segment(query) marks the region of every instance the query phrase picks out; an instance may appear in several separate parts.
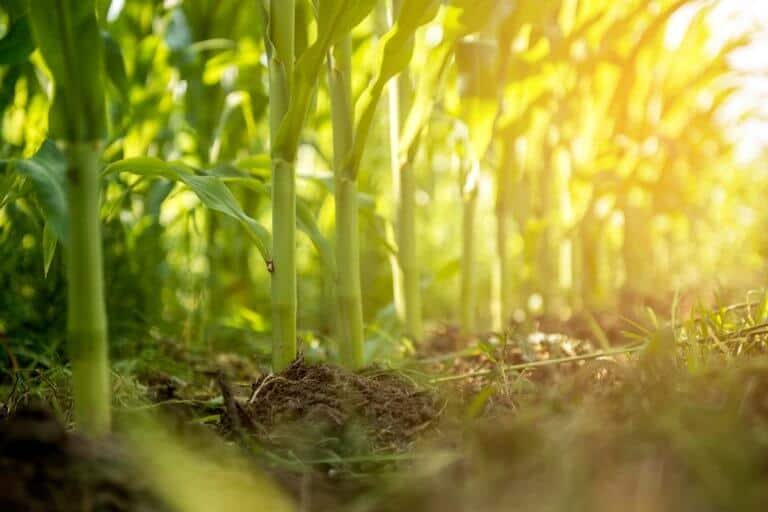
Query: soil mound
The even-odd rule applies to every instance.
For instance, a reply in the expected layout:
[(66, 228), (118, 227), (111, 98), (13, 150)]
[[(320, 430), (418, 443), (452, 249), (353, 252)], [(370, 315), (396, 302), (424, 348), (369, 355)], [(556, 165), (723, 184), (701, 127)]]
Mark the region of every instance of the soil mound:
[[(231, 398), (224, 392), (229, 418), (237, 413), (236, 421), (265, 441), (282, 444), (280, 438), (300, 429), (305, 437), (308, 430), (313, 431), (309, 438), (315, 447), (337, 448), (345, 452), (401, 451), (413, 442), (419, 434), (434, 426), (442, 408), (440, 399), (431, 392), (418, 386), (404, 375), (391, 370), (369, 369), (357, 373), (328, 364), (309, 364), (300, 358), (282, 372), (261, 377), (253, 383), (247, 395)], [(237, 412), (232, 413), (233, 405)]]

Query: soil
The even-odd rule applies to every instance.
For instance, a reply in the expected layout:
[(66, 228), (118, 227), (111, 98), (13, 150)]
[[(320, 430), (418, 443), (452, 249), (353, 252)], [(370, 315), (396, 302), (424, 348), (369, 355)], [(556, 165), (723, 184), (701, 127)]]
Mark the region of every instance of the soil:
[(306, 444), (298, 452), (305, 456), (321, 457), (330, 453), (352, 455), (356, 453), (395, 452), (405, 450), (422, 434), (435, 426), (440, 416), (442, 400), (431, 391), (419, 386), (404, 374), (379, 368), (370, 368), (357, 373), (332, 365), (307, 363), (302, 357), (281, 372), (262, 376), (245, 389), (233, 389), (229, 384), (221, 382), (227, 414), (224, 422), (230, 426), (243, 429), (265, 444), (278, 447), (288, 440), (296, 451), (295, 441), (299, 438)]
[[(765, 386), (768, 381), (768, 366), (763, 362), (723, 372), (721, 363), (699, 375), (688, 378), (637, 365), (608, 373), (596, 361), (585, 363), (579, 371), (553, 385), (538, 388), (533, 402), (510, 414), (480, 418), (462, 436), (460, 456), (442, 464), (426, 463), (388, 481), (387, 490), (373, 497), (368, 512), (415, 510), (430, 512), (584, 510), (606, 512), (623, 509), (665, 511), (765, 510), (768, 497), (764, 482), (768, 469), (768, 445), (763, 440), (766, 430)], [(425, 452), (425, 462), (435, 457)]]
[(134, 512), (163, 512), (169, 510), (143, 487), (139, 475), (127, 463), (128, 458), (113, 439), (93, 440), (68, 431), (49, 411), (42, 407), (34, 406), (16, 410), (13, 416), (0, 420), (0, 510), (7, 512), (129, 511)]
[[(503, 372), (502, 367), (594, 353), (595, 344), (558, 334), (510, 332), (505, 339), (491, 333), (470, 349), (457, 330), (448, 326), (438, 332), (426, 352), (402, 370), (371, 367), (355, 373), (329, 364), (311, 364), (300, 358), (280, 373), (260, 375), (237, 359), (223, 369), (196, 370), (189, 382), (159, 372), (141, 377), (147, 397), (178, 423), (175, 435), (189, 439), (197, 428), (212, 438), (219, 434), (242, 445), (258, 472), (266, 470), (303, 511), (348, 510), (367, 512), (414, 510), (447, 512), (521, 510), (531, 511), (576, 510), (613, 511), (631, 504), (630, 510), (672, 511), (765, 510), (768, 494), (763, 480), (768, 473), (768, 357), (757, 354), (737, 361), (715, 354), (687, 369), (694, 359), (659, 360), (629, 356), (618, 356)], [(115, 439), (93, 440), (69, 431), (45, 408), (26, 405), (0, 421), (0, 511), (165, 511), (164, 505), (149, 492), (131, 458)], [(205, 457), (224, 457), (220, 446), (201, 435), (194, 451)], [(759, 353), (765, 354), (767, 342), (762, 340)]]

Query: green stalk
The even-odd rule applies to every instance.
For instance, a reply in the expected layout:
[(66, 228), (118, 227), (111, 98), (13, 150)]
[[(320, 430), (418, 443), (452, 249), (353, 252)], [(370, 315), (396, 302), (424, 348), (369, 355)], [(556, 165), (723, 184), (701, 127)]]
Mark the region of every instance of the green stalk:
[(567, 299), (572, 287), (571, 254), (571, 244), (566, 230), (571, 221), (571, 205), (568, 185), (570, 178), (570, 157), (565, 145), (555, 139), (552, 144), (550, 167), (545, 171), (546, 176), (542, 184), (544, 188), (544, 207), (546, 228), (543, 234), (541, 259), (544, 263), (542, 279), (540, 283), (544, 300), (544, 310), (546, 314), (559, 315), (567, 304)]
[[(400, 113), (410, 103), (411, 87), (407, 73), (403, 72), (394, 80), (390, 82), (389, 98), (392, 174), (395, 208), (395, 235), (398, 249), (397, 268), (393, 268), (393, 280), (395, 303), (404, 325), (406, 335), (414, 341), (420, 341), (423, 336), (420, 281), (420, 267), (417, 256), (416, 209), (415, 195), (417, 187), (416, 178), (410, 161), (400, 161), (400, 152), (399, 141), (401, 124)], [(394, 20), (403, 0), (392, 0), (392, 20)]]
[(474, 177), (470, 174), (463, 185), (462, 195), (463, 203), (462, 226), (461, 282), (460, 311), (461, 330), (465, 334), (470, 335), (474, 333), (476, 328), (475, 316), (476, 308), (476, 279), (475, 244), (475, 222), (477, 206), (478, 188), (474, 182)]
[(107, 324), (104, 289), (100, 211), (100, 157), (102, 144), (107, 132), (107, 124), (102, 42), (95, 14), (95, 3), (91, 0), (37, 0), (29, 3), (29, 17), (37, 45), (51, 72), (55, 85), (49, 136), (58, 139), (67, 159), (67, 194), (68, 234), (64, 241), (67, 287), (67, 341), (72, 370), (72, 387), (75, 425), (90, 435), (104, 435), (110, 431), (110, 398), (111, 392), (109, 370)]
[(649, 255), (654, 247), (650, 234), (651, 219), (648, 210), (641, 202), (633, 197), (629, 197), (624, 208), (624, 239), (621, 252), (625, 270), (625, 280), (622, 292), (629, 295), (630, 299), (645, 298), (652, 290), (650, 283), (654, 282), (652, 274), (652, 259)]
[(73, 143), (67, 147), (68, 167), (67, 192), (70, 222), (66, 252), (67, 292), (68, 302), (67, 333), (72, 372), (72, 386), (75, 424), (86, 432), (95, 435), (106, 434), (110, 429), (110, 392), (107, 327), (104, 291), (100, 217), (100, 193), (99, 178), (101, 145), (97, 143)]
[(509, 232), (509, 203), (511, 191), (510, 183), (514, 156), (514, 147), (513, 142), (508, 142), (503, 149), (503, 157), (498, 169), (496, 205), (496, 248), (495, 255), (496, 289), (494, 293), (494, 299), (496, 303), (492, 309), (493, 315), (493, 329), (498, 332), (503, 331), (511, 313), (511, 295), (510, 291), (512, 287), (507, 246), (507, 240)]
[[(400, 136), (400, 109), (399, 78), (395, 80), (391, 80), (388, 86), (388, 103), (391, 171), (393, 206), (394, 211), (393, 230), (387, 233), (393, 246), (397, 247), (398, 243), (397, 227), (400, 199), (400, 164), (399, 160)], [(405, 296), (403, 282), (403, 274), (400, 264), (400, 250), (390, 255), (390, 261), (392, 277), (393, 299), (396, 313), (402, 324), (405, 325)]]
[[(297, 290), (295, 249), (296, 243), (296, 214), (295, 163), (278, 158), (272, 158), (272, 222), (273, 246), (272, 299), (273, 331), (273, 370), (278, 371), (288, 366), (296, 358)], [(270, 89), (270, 135), (272, 143), (276, 141), (278, 132), (289, 105), (294, 58), (295, 0), (269, 0), (269, 38), (275, 48), (270, 52), (269, 67)]]
[(360, 275), (360, 258), (357, 196), (357, 188), (353, 170), (345, 166), (346, 158), (353, 146), (354, 117), (351, 84), (351, 38), (347, 35), (335, 47), (332, 53), (333, 59), (329, 63), (329, 78), (333, 131), (336, 220), (336, 254), (337, 262), (336, 289), (339, 312), (339, 332), (340, 360), (346, 367), (357, 368), (363, 366), (363, 346), (364, 340), (362, 302)]
[(420, 341), (423, 337), (420, 282), (420, 267), (417, 256), (417, 240), (415, 215), (416, 209), (415, 197), (416, 187), (416, 180), (411, 163), (404, 163), (400, 168), (399, 174), (400, 186), (400, 195), (396, 220), (399, 255), (399, 264), (402, 271), (402, 279), (406, 333), (413, 341)]

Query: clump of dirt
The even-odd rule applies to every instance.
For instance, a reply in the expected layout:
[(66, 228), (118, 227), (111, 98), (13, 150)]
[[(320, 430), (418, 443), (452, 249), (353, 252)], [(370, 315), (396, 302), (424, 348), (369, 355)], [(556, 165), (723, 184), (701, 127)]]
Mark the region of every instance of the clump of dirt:
[[(417, 386), (413, 381), (394, 371), (373, 368), (357, 373), (328, 364), (309, 364), (300, 358), (282, 372), (264, 376), (255, 381), (245, 395), (231, 397), (223, 385), (224, 399), (230, 422), (239, 424), (256, 435), (263, 441), (280, 444), (290, 432), (300, 429), (303, 438), (307, 439), (307, 428), (315, 431), (308, 438), (315, 448), (321, 447), (317, 442), (326, 442), (328, 448), (363, 453), (404, 450), (423, 432), (435, 425), (442, 408), (439, 398), (432, 392)], [(298, 436), (290, 436), (295, 441)]]
[(186, 384), (177, 379), (172, 377), (164, 372), (158, 372), (152, 373), (148, 372), (140, 376), (139, 380), (147, 386), (148, 397), (154, 402), (162, 402), (179, 398), (179, 391)]
[(465, 347), (471, 339), (462, 333), (458, 326), (450, 324), (444, 324), (432, 332), (424, 344), (419, 347), (418, 353), (423, 357), (449, 353), (457, 351)]
[(120, 511), (143, 512), (169, 510), (140, 485), (136, 472), (125, 462), (126, 458), (115, 443), (109, 440), (93, 440), (70, 432), (47, 410), (38, 405), (17, 410), (15, 414), (0, 421), (0, 510), (8, 512), (61, 512)]

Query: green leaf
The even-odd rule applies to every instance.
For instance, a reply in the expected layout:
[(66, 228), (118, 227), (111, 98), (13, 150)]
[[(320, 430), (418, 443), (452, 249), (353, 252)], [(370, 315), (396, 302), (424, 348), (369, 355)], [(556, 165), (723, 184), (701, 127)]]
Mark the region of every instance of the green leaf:
[(42, 245), (44, 264), (44, 275), (47, 276), (54, 257), (58, 241), (58, 238), (51, 227), (49, 221), (44, 224)]
[(24, 16), (11, 23), (5, 36), (0, 41), (0, 65), (12, 65), (21, 63), (27, 60), (29, 56), (34, 50), (35, 46), (27, 16)]
[(309, 237), (319, 254), (325, 268), (329, 275), (334, 276), (336, 267), (335, 258), (335, 253), (332, 245), (328, 239), (323, 235), (318, 226), (316, 220), (316, 216), (305, 201), (297, 199), (296, 211), (298, 228), (302, 231)]
[(478, 417), (482, 412), (486, 405), (493, 395), (495, 391), (495, 384), (490, 384), (485, 386), (478, 392), (474, 395), (465, 409), (464, 414), (464, 418), (466, 421), (470, 421)]
[(375, 78), (364, 91), (358, 101), (361, 113), (356, 123), (354, 144), (348, 159), (353, 176), (356, 175), (364, 150), (377, 105), (380, 98), (388, 81), (408, 66), (412, 56), (414, 45), (414, 36), (417, 29), (431, 20), (437, 13), (440, 4), (439, 0), (411, 0), (404, 3), (392, 28), (384, 35), (380, 50), (379, 65)]
[(289, 161), (295, 160), (302, 129), (307, 116), (312, 95), (329, 49), (366, 17), (376, 4), (376, 0), (318, 0), (317, 10), (318, 24), (318, 31), (316, 39), (299, 58), (294, 69), (291, 96), (288, 111), (282, 121), (272, 150), (273, 156)]
[[(312, 181), (323, 187), (327, 193), (334, 194), (336, 186), (333, 174), (329, 173), (307, 172), (301, 172), (297, 174), (297, 178)], [(356, 195), (357, 197), (358, 209), (361, 211), (375, 211), (375, 198), (370, 194), (358, 191)]]
[(252, 175), (267, 178), (270, 176), (271, 166), (271, 160), (268, 154), (258, 154), (254, 155), (250, 155), (237, 160), (236, 166), (241, 169), (247, 169)]
[[(327, 271), (334, 275), (335, 269), (335, 255), (332, 244), (322, 233), (316, 221), (316, 216), (305, 201), (297, 197), (297, 227), (309, 237), (319, 254), (321, 260)], [(226, 183), (236, 184), (266, 195), (270, 193), (271, 184), (255, 179), (248, 171), (244, 171), (235, 166), (227, 165), (220, 165), (210, 171), (217, 178)], [(252, 162), (260, 166), (263, 164), (262, 158), (257, 155), (253, 157)], [(265, 169), (269, 169), (268, 163)], [(268, 174), (265, 178), (269, 178)]]
[(123, 57), (122, 51), (117, 43), (108, 32), (102, 30), (101, 34), (104, 45), (104, 65), (108, 79), (118, 93), (121, 102), (128, 103), (129, 98), (130, 84), (127, 75)]
[(238, 220), (254, 241), (265, 262), (270, 268), (271, 260), (270, 250), (271, 244), (271, 238), (268, 231), (254, 219), (245, 213), (231, 192), (219, 177), (206, 175), (196, 175), (194, 169), (180, 162), (166, 162), (157, 158), (143, 157), (138, 157), (118, 161), (108, 166), (104, 171), (104, 175), (122, 172), (129, 172), (137, 175), (151, 177), (161, 177), (169, 180), (183, 183), (193, 191), (207, 208), (221, 213)]
[(455, 40), (481, 30), (492, 21), (499, 21), (506, 18), (510, 10), (510, 5), (506, 2), (495, 0), (453, 0), (446, 6), (445, 29), (447, 38)]
[(66, 158), (51, 140), (46, 140), (36, 154), (28, 159), (11, 161), (17, 172), (31, 182), (37, 199), (52, 233), (62, 240), (66, 240), (68, 219), (65, 187), (66, 165)]
[(444, 29), (444, 41), (434, 52), (434, 57), (429, 60), (428, 66), (421, 74), (414, 101), (404, 123), (400, 144), (400, 159), (408, 159), (414, 155), (421, 135), (431, 116), (436, 101), (435, 91), (440, 89), (440, 85), (445, 75), (448, 63), (455, 45), (461, 39), (485, 26), (494, 14), (501, 10), (500, 16), (506, 15), (507, 5), (493, 0), (456, 0), (443, 7), (441, 18)]
[(162, 205), (165, 200), (169, 197), (172, 190), (175, 185), (173, 181), (157, 181), (151, 185), (144, 197), (144, 206), (143, 210), (145, 214), (155, 218), (159, 218)]
[(12, 200), (18, 186), (18, 174), (13, 172), (12, 162), (7, 160), (0, 160), (0, 209), (1, 209)]
[(415, 153), (415, 149), (420, 136), (430, 120), (437, 99), (435, 94), (444, 78), (451, 53), (452, 44), (444, 44), (435, 51), (434, 58), (430, 59), (429, 65), (423, 70), (417, 86), (414, 100), (404, 122), (400, 140), (400, 159), (404, 159)]
[(96, 0), (96, 10), (97, 18), (102, 25), (105, 25), (107, 22), (107, 17), (109, 10), (110, 4), (112, 3), (111, 0)]

